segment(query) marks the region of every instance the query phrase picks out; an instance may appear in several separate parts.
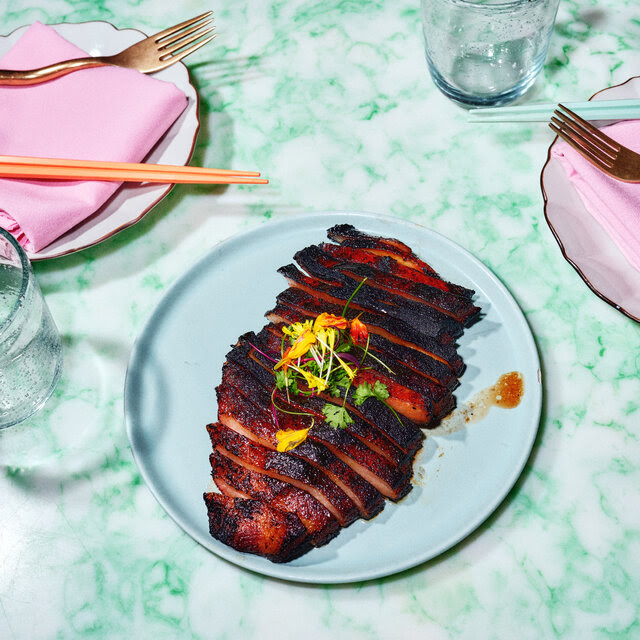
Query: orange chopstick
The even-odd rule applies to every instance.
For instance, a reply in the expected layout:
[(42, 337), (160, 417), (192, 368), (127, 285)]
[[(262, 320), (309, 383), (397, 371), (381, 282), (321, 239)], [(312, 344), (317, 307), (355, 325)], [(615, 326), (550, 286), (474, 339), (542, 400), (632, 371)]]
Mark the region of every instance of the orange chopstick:
[(35, 158), (20, 156), (0, 156), (0, 177), (29, 179), (80, 180), (95, 180), (114, 181), (207, 184), (267, 184), (268, 180), (261, 178), (259, 172), (242, 171), (174, 165), (166, 165), (46, 158)]

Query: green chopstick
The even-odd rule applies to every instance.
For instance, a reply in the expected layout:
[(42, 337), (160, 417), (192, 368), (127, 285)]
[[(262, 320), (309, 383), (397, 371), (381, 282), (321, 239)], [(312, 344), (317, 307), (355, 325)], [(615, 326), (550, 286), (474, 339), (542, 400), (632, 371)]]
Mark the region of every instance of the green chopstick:
[[(558, 105), (553, 103), (540, 103), (520, 106), (471, 109), (468, 113), (468, 122), (548, 122)], [(640, 119), (640, 99), (623, 99), (621, 100), (597, 100), (586, 102), (562, 102), (562, 104), (587, 120), (613, 120)]]

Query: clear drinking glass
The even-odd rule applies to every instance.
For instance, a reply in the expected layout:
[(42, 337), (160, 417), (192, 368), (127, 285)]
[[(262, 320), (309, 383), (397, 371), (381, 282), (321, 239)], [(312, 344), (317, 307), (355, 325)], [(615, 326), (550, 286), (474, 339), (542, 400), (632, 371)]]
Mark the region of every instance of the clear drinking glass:
[(422, 18), (426, 55), (429, 71), (436, 86), (450, 99), (468, 106), (497, 106), (514, 100), (526, 92), (536, 79), (545, 60), (558, 6), (560, 0), (422, 0)]
[(43, 298), (26, 254), (14, 238), (0, 227), (0, 428), (8, 427), (25, 419), (41, 408), (53, 392), (58, 381), (62, 368), (62, 348), (59, 334)]

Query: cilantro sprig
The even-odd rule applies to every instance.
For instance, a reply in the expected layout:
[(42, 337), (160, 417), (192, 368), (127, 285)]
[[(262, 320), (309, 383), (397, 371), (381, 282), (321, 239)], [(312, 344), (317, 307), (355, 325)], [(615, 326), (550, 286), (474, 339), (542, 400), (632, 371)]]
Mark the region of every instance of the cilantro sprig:
[(383, 402), (389, 397), (389, 393), (385, 384), (377, 380), (372, 387), (371, 383), (365, 382), (361, 383), (356, 389), (353, 395), (353, 401), (356, 406), (361, 406), (365, 400), (371, 397), (375, 398)]
[(322, 413), (324, 414), (326, 422), (335, 429), (343, 429), (354, 422), (353, 418), (349, 414), (345, 406), (340, 406), (329, 403), (326, 403), (323, 408)]

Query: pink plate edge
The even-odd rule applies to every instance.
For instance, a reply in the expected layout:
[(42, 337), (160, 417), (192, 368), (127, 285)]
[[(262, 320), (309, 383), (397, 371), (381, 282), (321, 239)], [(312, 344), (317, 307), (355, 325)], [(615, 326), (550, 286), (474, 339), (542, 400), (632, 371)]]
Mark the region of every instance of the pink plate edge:
[[(144, 208), (136, 218), (127, 221), (102, 236), (83, 245), (66, 249), (53, 254), (39, 256), (38, 254), (29, 253), (28, 256), (31, 262), (47, 260), (66, 256), (91, 247), (96, 245), (112, 237), (123, 230), (136, 224), (173, 189), (176, 185), (169, 185), (145, 208)], [(194, 153), (198, 135), (201, 126), (198, 93), (193, 84), (189, 70), (183, 62), (177, 62), (176, 64), (183, 66), (187, 73), (189, 83), (194, 89), (196, 95), (195, 108), (195, 117), (196, 125), (190, 147), (186, 158), (184, 164), (188, 164)], [(110, 22), (105, 20), (92, 20), (90, 21), (83, 21), (73, 24), (83, 24), (87, 25), (101, 22), (110, 26), (117, 31), (135, 31), (141, 34), (143, 38), (147, 38), (147, 34), (138, 29), (128, 27), (124, 29), (119, 28)], [(20, 26), (13, 30), (4, 37), (7, 37), (24, 26)], [(153, 153), (153, 149), (151, 149), (149, 154)], [(54, 27), (57, 25), (49, 25)]]
[[(544, 175), (551, 159), (551, 153), (553, 146), (558, 142), (558, 136), (556, 136), (548, 149), (547, 158), (540, 174), (540, 185), (544, 200), (544, 214), (546, 222), (559, 246), (562, 254), (565, 259), (575, 270), (592, 292), (608, 304), (623, 314), (636, 322), (640, 322), (640, 318), (610, 298), (595, 287), (577, 263), (568, 255), (561, 238), (550, 219), (548, 211), (549, 199), (544, 183)], [(598, 95), (611, 89), (621, 87), (630, 82), (640, 78), (640, 76), (632, 76), (623, 82), (600, 90), (592, 95), (588, 100), (592, 100)]]

